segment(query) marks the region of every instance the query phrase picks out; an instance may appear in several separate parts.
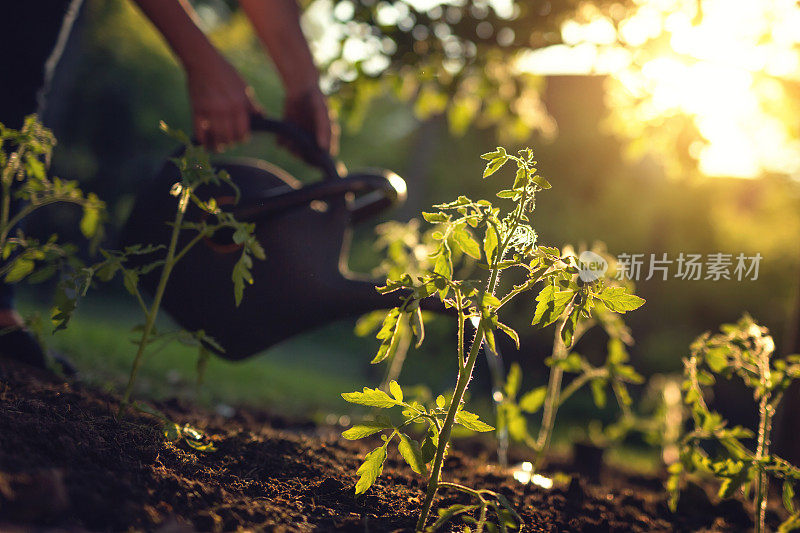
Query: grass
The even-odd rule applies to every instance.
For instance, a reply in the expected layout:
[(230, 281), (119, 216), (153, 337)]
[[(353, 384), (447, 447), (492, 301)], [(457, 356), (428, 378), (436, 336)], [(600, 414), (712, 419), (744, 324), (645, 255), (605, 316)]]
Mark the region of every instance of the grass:
[[(197, 388), (196, 349), (172, 341), (162, 349), (147, 353), (135, 391), (135, 397), (161, 399), (176, 397), (189, 399), (210, 406), (218, 404), (259, 406), (296, 414), (314, 412), (333, 412), (345, 410), (338, 392), (353, 387), (367, 379), (367, 355), (372, 347), (371, 339), (357, 339), (352, 336), (352, 323), (339, 323), (286, 342), (245, 361), (229, 362), (217, 357), (209, 359), (203, 387)], [(90, 295), (80, 306), (67, 330), (45, 336), (48, 347), (67, 356), (79, 370), (82, 379), (91, 384), (119, 393), (124, 387), (136, 349), (131, 328), (141, 321), (140, 312), (127, 297), (109, 291)], [(19, 311), (26, 316), (36, 313), (47, 317), (47, 305), (35, 302), (35, 295), (22, 294)], [(177, 328), (163, 315), (156, 324), (160, 331), (169, 331)]]

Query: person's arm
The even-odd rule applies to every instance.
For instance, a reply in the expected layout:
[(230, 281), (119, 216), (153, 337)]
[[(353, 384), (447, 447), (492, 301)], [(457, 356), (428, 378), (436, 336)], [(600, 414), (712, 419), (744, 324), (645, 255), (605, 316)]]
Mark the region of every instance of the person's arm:
[(284, 118), (302, 127), (314, 135), (321, 148), (335, 153), (337, 141), (336, 128), (330, 117), (326, 99), (319, 87), (319, 75), (299, 23), (300, 13), (296, 0), (239, 0), (241, 6), (251, 22), (259, 38), (271, 57), (282, 79), (286, 92), (286, 98), (284, 106)]
[(214, 47), (196, 23), (196, 14), (187, 0), (133, 0), (162, 34), (185, 69), (192, 108), (194, 129), (197, 139), (207, 148), (219, 150), (230, 144), (245, 139), (250, 133), (249, 114), (258, 109), (252, 98), (252, 90), (242, 79), (237, 72)]

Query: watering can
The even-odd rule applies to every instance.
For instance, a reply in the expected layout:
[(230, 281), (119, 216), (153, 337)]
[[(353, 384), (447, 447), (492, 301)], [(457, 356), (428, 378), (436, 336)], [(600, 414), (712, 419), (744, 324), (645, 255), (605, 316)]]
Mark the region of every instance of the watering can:
[[(256, 116), (251, 119), (252, 132), (271, 132), (287, 139), (305, 160), (322, 172), (320, 181), (303, 185), (281, 168), (259, 159), (230, 158), (213, 163), (217, 169), (227, 171), (240, 191), (240, 202), (228, 206), (238, 220), (256, 223), (255, 235), (265, 250), (267, 260), (254, 259), (252, 268), (253, 284), (246, 287), (240, 307), (235, 305), (231, 275), (234, 265), (241, 255), (241, 250), (228, 235), (216, 235), (197, 243), (175, 266), (165, 290), (162, 306), (182, 328), (192, 331), (202, 330), (223, 348), (224, 352), (208, 346), (222, 357), (233, 360), (246, 358), (292, 336), (341, 318), (358, 316), (369, 311), (394, 307), (398, 302), (397, 294), (379, 295), (374, 282), (349, 271), (347, 264), (351, 227), (405, 201), (406, 191), (405, 181), (393, 172), (384, 170), (349, 173), (302, 130), (292, 124)], [(169, 191), (180, 178), (177, 166), (166, 161), (157, 177), (137, 200), (122, 236), (123, 245), (143, 244), (168, 245), (177, 206)], [(214, 197), (220, 205), (231, 204), (235, 193), (229, 185), (200, 187), (196, 192), (203, 200)], [(151, 295), (156, 289), (160, 268), (141, 277), (140, 283)], [(199, 222), (205, 213), (191, 203), (185, 215), (186, 222)], [(193, 231), (183, 231), (178, 246), (178, 250), (194, 236)], [(132, 265), (152, 262), (153, 257), (132, 257)]]

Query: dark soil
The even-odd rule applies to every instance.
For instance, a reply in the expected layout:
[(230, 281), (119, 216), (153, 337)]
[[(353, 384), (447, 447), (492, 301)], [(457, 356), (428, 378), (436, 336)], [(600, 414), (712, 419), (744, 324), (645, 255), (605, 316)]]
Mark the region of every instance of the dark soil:
[[(173, 444), (162, 439), (159, 421), (146, 415), (130, 415), (121, 420), (116, 418), (117, 398), (95, 389), (0, 361), (0, 531), (108, 531), (129, 530), (162, 531), (227, 531), (240, 529), (279, 531), (337, 530), (367, 532), (412, 530), (424, 493), (424, 483), (395, 455), (389, 455), (383, 475), (363, 497), (354, 498), (355, 472), (369, 444), (342, 440), (334, 429), (296, 423), (256, 410), (240, 409), (230, 418), (173, 403), (156, 405), (179, 423), (189, 423), (208, 432), (219, 450), (212, 453), (198, 453), (183, 443)], [(752, 525), (742, 504), (736, 500), (713, 504), (702, 488), (695, 486), (675, 515), (668, 512), (659, 479), (604, 473), (598, 483), (588, 483), (575, 476), (567, 486), (546, 491), (531, 485), (523, 486), (491, 463), (491, 453), (477, 441), (457, 444), (446, 465), (446, 478), (500, 492), (516, 505), (525, 522), (525, 531), (745, 531)], [(439, 503), (454, 503), (458, 497), (448, 494)]]

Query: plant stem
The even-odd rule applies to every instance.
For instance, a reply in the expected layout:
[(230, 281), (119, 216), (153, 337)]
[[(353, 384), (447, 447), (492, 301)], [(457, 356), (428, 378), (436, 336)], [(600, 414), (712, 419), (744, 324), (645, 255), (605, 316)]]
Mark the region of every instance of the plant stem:
[(122, 415), (129, 402), (133, 388), (142, 360), (143, 355), (148, 343), (160, 306), (170, 274), (176, 262), (175, 255), (182, 222), (185, 213), (190, 191), (187, 186), (182, 194), (174, 222), (170, 242), (153, 301), (146, 316), (146, 320), (136, 355), (133, 362), (129, 378), (119, 409), (119, 415)]
[[(764, 394), (761, 399), (759, 411), (760, 415), (757, 447), (755, 461), (757, 463), (765, 456), (769, 455), (770, 439), (772, 420), (775, 411), (774, 407), (769, 401), (769, 394)], [(755, 492), (755, 506), (757, 515), (755, 522), (755, 532), (758, 533), (765, 531), (765, 520), (767, 505), (768, 480), (767, 474), (761, 466), (757, 464), (758, 472), (756, 479)]]
[(585, 372), (575, 378), (559, 393), (558, 406), (559, 407), (573, 394), (589, 381), (593, 379), (608, 376), (608, 371), (604, 368), (596, 368)]
[(9, 228), (8, 224), (10, 207), (10, 185), (4, 178), (2, 185), (2, 192), (3, 196), (2, 201), (2, 211), (0, 211), (0, 251), (4, 249), (8, 236)]
[[(571, 346), (575, 345), (585, 332), (594, 326), (594, 321), (579, 323), (574, 332), (570, 347), (565, 345), (561, 335), (566, 319), (562, 318), (556, 329), (552, 354), (551, 358), (553, 362), (551, 367), (543, 411), (542, 424), (534, 447), (536, 454), (533, 462), (535, 470), (539, 465), (549, 446), (554, 426), (557, 411), (561, 404), (581, 386), (586, 382), (580, 380), (586, 375), (578, 376), (564, 391), (565, 395), (562, 399), (561, 385), (563, 378), (563, 370), (558, 363), (565, 359)], [(564, 316), (569, 316), (569, 305), (567, 311)]]
[(565, 323), (565, 319), (561, 319), (557, 328), (554, 343), (552, 354), (552, 359), (553, 363), (551, 368), (546, 395), (546, 399), (543, 410), (542, 424), (537, 441), (536, 454), (534, 461), (534, 471), (536, 468), (549, 444), (554, 424), (556, 412), (559, 404), (559, 395), (563, 374), (563, 369), (558, 363), (566, 357), (567, 353), (567, 348), (564, 344), (561, 335)]
[(455, 391), (439, 436), (439, 442), (434, 460), (433, 468), (428, 483), (426, 496), (416, 528), (417, 531), (423, 531), (439, 484), (439, 480), (444, 460), (446, 448), (450, 438), (456, 415), (460, 406), (474, 367), (483, 339), (484, 319), (480, 319), (475, 338), (469, 353), (466, 365), (459, 370)]

